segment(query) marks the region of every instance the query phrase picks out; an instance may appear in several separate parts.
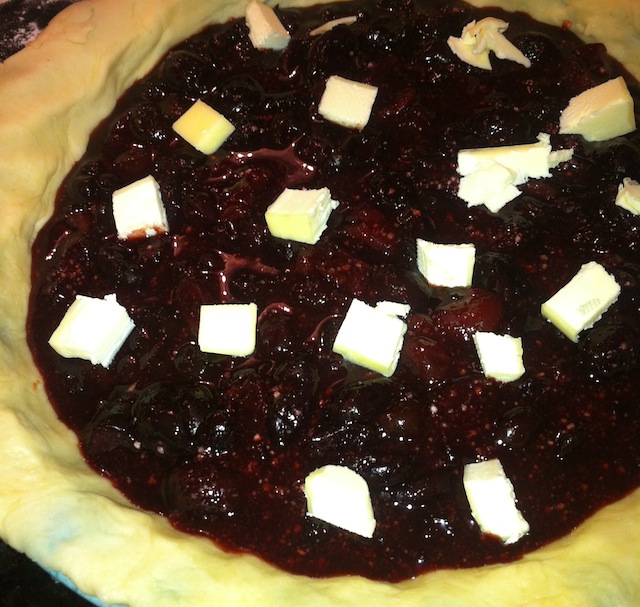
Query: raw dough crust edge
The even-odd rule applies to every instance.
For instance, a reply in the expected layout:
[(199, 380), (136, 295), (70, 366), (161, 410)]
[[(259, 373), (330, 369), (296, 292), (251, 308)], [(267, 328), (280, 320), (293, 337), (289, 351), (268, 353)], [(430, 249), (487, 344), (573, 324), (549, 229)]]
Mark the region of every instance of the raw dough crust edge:
[[(34, 235), (50, 213), (58, 185), (83, 152), (94, 127), (110, 112), (121, 93), (150, 70), (170, 47), (208, 24), (244, 14), (244, 2), (231, 0), (85, 0), (64, 10), (33, 44), (0, 66), (0, 285), (0, 536), (45, 567), (63, 573), (84, 592), (110, 604), (136, 607), (253, 606), (353, 606), (370, 605), (449, 607), (517, 606), (546, 607), (638, 607), (640, 600), (640, 490), (595, 515), (571, 535), (510, 565), (458, 571), (440, 571), (395, 586), (356, 578), (312, 579), (285, 574), (253, 557), (223, 553), (210, 542), (175, 532), (163, 518), (134, 509), (109, 483), (88, 469), (78, 450), (76, 437), (57, 420), (48, 402), (26, 342), (25, 325), (30, 283), (30, 248)], [(640, 76), (640, 6), (624, 0), (485, 1), (473, 0), (476, 5), (501, 5), (510, 10), (522, 10), (557, 25), (571, 21), (577, 34), (602, 41), (636, 76)], [(281, 5), (303, 4), (302, 0), (289, 0)]]

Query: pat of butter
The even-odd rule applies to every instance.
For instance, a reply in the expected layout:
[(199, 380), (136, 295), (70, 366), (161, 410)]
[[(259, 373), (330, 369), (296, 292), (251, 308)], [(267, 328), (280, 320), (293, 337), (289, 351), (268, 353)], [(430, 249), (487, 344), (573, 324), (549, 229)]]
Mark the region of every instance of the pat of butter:
[(614, 138), (634, 131), (636, 127), (633, 100), (623, 77), (619, 77), (587, 90), (572, 98), (560, 117), (560, 134), (580, 134), (588, 141), (602, 141)]
[(640, 215), (640, 183), (629, 178), (624, 178), (622, 183), (619, 187), (615, 202), (616, 205), (627, 210), (636, 215)]
[(488, 17), (477, 22), (474, 20), (464, 27), (460, 38), (450, 36), (447, 41), (452, 52), (465, 62), (475, 67), (487, 70), (492, 70), (489, 55), (492, 50), (498, 58), (514, 61), (528, 68), (532, 65), (529, 59), (502, 34), (508, 29), (508, 23), (499, 19)]
[(197, 100), (184, 114), (174, 122), (173, 127), (174, 131), (200, 152), (208, 155), (215, 153), (235, 130), (234, 126), (221, 114), (201, 100)]
[(463, 176), (469, 175), (485, 166), (490, 162), (494, 162), (508, 169), (514, 173), (513, 185), (521, 185), (531, 178), (550, 177), (550, 155), (552, 150), (549, 135), (541, 133), (536, 143), (460, 150), (458, 154), (458, 173)]
[(378, 311), (380, 311), (388, 315), (402, 318), (406, 318), (411, 310), (411, 306), (408, 304), (404, 304), (397, 302), (388, 301), (384, 300), (376, 303), (375, 308)]
[(285, 28), (271, 7), (258, 0), (253, 0), (247, 5), (245, 16), (246, 23), (249, 29), (249, 37), (255, 48), (266, 50), (282, 50), (287, 46), (290, 40), (290, 35)]
[(104, 367), (108, 367), (135, 326), (124, 307), (116, 301), (116, 294), (109, 294), (102, 299), (78, 295), (51, 336), (49, 343), (56, 352), (65, 358), (81, 358)]
[(475, 261), (476, 250), (474, 244), (439, 244), (417, 238), (417, 264), (420, 272), (430, 284), (447, 287), (462, 287), (471, 285)]
[(449, 47), (456, 56), (464, 62), (474, 67), (486, 70), (492, 70), (488, 48), (481, 52), (474, 52), (475, 48), (475, 38), (465, 38), (463, 29), (463, 36), (459, 37), (450, 36), (447, 41)]
[(406, 323), (396, 316), (387, 314), (384, 310), (376, 309), (355, 298), (351, 303), (346, 315), (338, 331), (333, 347), (333, 351), (341, 355), (348, 361), (373, 371), (377, 372), (386, 377), (393, 375), (398, 363), (399, 357), (407, 327)]
[(541, 306), (541, 313), (572, 341), (577, 342), (579, 334), (582, 330), (590, 328), (601, 318), (603, 314), (617, 299), (621, 290), (614, 278), (597, 262), (593, 261), (583, 265), (575, 276), (563, 287)]
[(334, 19), (327, 22), (316, 28), (311, 30), (309, 33), (310, 36), (314, 36), (321, 35), (331, 30), (335, 27), (339, 25), (351, 25), (357, 22), (357, 16), (353, 15)]
[(361, 130), (365, 127), (369, 120), (374, 102), (377, 96), (378, 88), (374, 86), (354, 81), (338, 76), (331, 76), (328, 80), (318, 108), (319, 113), (328, 120), (346, 127)]
[(153, 176), (148, 176), (113, 192), (112, 197), (113, 214), (118, 236), (121, 240), (138, 237), (150, 237), (160, 233), (167, 233), (169, 229), (165, 208), (162, 199), (159, 185)]
[(376, 525), (367, 481), (354, 471), (344, 466), (327, 465), (313, 471), (305, 479), (304, 490), (307, 502), (307, 514), (335, 526), (368, 538), (372, 538)]
[(489, 160), (480, 165), (478, 169), (461, 178), (457, 195), (471, 207), (484, 204), (492, 213), (496, 213), (512, 200), (519, 196), (522, 192), (513, 184), (517, 176), (515, 172), (494, 161)]
[(521, 185), (531, 178), (546, 178), (551, 176), (550, 169), (570, 159), (574, 153), (571, 149), (552, 151), (549, 134), (539, 133), (537, 143), (459, 150), (457, 172), (462, 176), (459, 183), (458, 196), (471, 207), (483, 204), (492, 212), (497, 212), (505, 205), (521, 193), (516, 186)]
[(256, 343), (257, 313), (257, 307), (255, 303), (248, 304), (210, 304), (201, 306), (198, 336), (198, 345), (203, 352), (240, 357), (249, 356), (254, 352)]
[(477, 331), (473, 336), (474, 341), (483, 371), (486, 377), (490, 377), (502, 382), (510, 382), (518, 379), (524, 374), (525, 370), (523, 363), (523, 350), (521, 338), (508, 335), (500, 335), (490, 332), (483, 332)]
[(496, 535), (506, 544), (512, 544), (528, 533), (530, 526), (516, 506), (516, 499), (513, 485), (505, 473), (501, 463), (497, 458), (482, 462), (467, 464), (464, 469), (463, 483), (472, 514), (482, 532)]
[(268, 208), (265, 214), (265, 219), (270, 232), (274, 237), (315, 245), (326, 228), (329, 217), (332, 211), (337, 208), (339, 203), (331, 198), (330, 190), (326, 188), (299, 190), (286, 188)]

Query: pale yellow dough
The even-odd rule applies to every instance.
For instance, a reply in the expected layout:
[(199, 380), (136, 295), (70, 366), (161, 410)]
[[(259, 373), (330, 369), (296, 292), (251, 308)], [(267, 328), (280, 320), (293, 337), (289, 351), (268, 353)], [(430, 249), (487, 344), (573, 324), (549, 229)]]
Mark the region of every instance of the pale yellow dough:
[[(138, 607), (253, 606), (358, 606), (367, 605), (450, 607), (514, 606), (547, 607), (637, 607), (640, 603), (640, 490), (602, 511), (569, 536), (513, 564), (474, 570), (442, 571), (394, 586), (355, 578), (311, 579), (285, 574), (252, 557), (224, 554), (209, 542), (177, 533), (160, 517), (133, 509), (109, 484), (88, 469), (78, 451), (75, 436), (60, 424), (51, 410), (25, 340), (25, 322), (30, 280), (30, 243), (51, 210), (55, 193), (65, 174), (84, 151), (91, 130), (110, 111), (119, 95), (135, 80), (146, 74), (169, 47), (211, 22), (244, 14), (244, 3), (231, 0), (85, 0), (64, 11), (32, 45), (0, 66), (0, 285), (0, 536), (44, 566), (67, 575), (82, 591), (109, 603)], [(528, 10), (537, 18), (557, 24), (570, 20), (577, 34), (601, 40), (640, 77), (640, 4), (632, 0), (477, 1), (473, 3)]]

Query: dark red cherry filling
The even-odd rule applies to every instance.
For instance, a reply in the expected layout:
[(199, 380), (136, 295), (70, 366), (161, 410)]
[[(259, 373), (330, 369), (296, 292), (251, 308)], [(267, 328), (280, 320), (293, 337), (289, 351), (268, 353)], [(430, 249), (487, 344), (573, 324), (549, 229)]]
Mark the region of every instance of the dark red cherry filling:
[[(507, 562), (563, 536), (603, 506), (638, 487), (640, 463), (638, 397), (640, 306), (640, 221), (613, 203), (623, 177), (640, 178), (639, 133), (596, 144), (558, 134), (559, 114), (574, 94), (623, 73), (638, 103), (638, 84), (598, 45), (582, 44), (569, 32), (535, 23), (524, 15), (474, 9), (459, 2), (384, 0), (277, 11), (293, 38), (282, 53), (253, 49), (243, 20), (213, 27), (171, 51), (153, 74), (131, 90), (93, 138), (88, 151), (61, 188), (55, 212), (34, 243), (33, 286), (28, 328), (31, 346), (57, 413), (78, 434), (86, 459), (137, 505), (165, 514), (178, 529), (206, 535), (227, 550), (251, 552), (288, 571), (315, 576), (355, 574), (393, 582), (436, 569)], [(574, 158), (553, 171), (552, 178), (528, 181), (519, 196), (496, 215), (457, 198), (456, 156), (459, 149), (534, 142), (540, 131), (550, 134), (554, 148), (574, 148)], [(347, 362), (331, 349), (348, 304), (355, 296), (371, 304), (384, 300), (411, 304), (407, 333), (396, 374), (387, 379)], [(101, 297), (115, 292), (137, 325), (109, 368), (59, 357), (47, 341), (77, 293)], [(348, 466), (360, 473), (370, 486), (377, 525), (373, 539), (365, 539), (307, 516), (303, 485), (306, 474), (327, 463)], [(464, 464), (492, 457), (501, 459), (531, 532), (512, 546), (481, 532), (471, 515), (462, 484)], [(619, 300), (573, 344), (540, 315), (540, 305), (588, 261), (600, 262), (623, 287)], [(326, 187), (340, 203), (320, 241), (312, 247), (271, 237), (263, 213), (284, 187)], [(198, 314), (202, 303), (255, 302), (259, 309), (256, 351), (247, 359), (202, 353), (197, 344)], [(170, 224), (169, 234), (142, 240), (118, 241), (111, 209), (111, 192), (151, 173), (160, 184)], [(461, 64), (446, 44), (470, 21), (486, 15), (508, 20), (507, 36), (533, 61), (530, 69), (494, 58), (492, 72)], [(416, 270), (416, 238), (477, 245), (477, 260), (472, 287), (452, 289), (429, 286)], [(359, 133), (325, 121), (317, 112), (326, 77), (334, 74), (377, 85), (379, 92), (369, 124)], [(235, 124), (237, 130), (214, 156), (201, 155), (172, 131), (172, 122), (200, 97)], [(499, 383), (483, 376), (471, 335), (479, 330), (522, 336), (526, 374), (513, 383)], [(311, 38), (308, 30), (332, 18), (356, 14), (358, 22)]]

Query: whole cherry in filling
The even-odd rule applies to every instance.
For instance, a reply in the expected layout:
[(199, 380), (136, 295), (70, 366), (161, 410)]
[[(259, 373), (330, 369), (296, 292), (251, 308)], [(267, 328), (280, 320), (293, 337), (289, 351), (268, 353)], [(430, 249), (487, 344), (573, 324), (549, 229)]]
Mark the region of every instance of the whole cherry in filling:
[[(622, 74), (637, 101), (638, 85), (598, 44), (583, 44), (569, 32), (536, 23), (524, 15), (474, 9), (460, 2), (382, 0), (276, 11), (292, 38), (284, 50), (258, 50), (250, 41), (244, 19), (213, 27), (170, 51), (154, 73), (133, 88), (95, 134), (87, 152), (61, 188), (54, 214), (35, 240), (29, 340), (56, 412), (78, 435), (87, 461), (139, 506), (164, 514), (178, 529), (208, 536), (226, 550), (251, 552), (288, 571), (315, 576), (353, 574), (394, 582), (439, 568), (505, 563), (563, 536), (596, 511), (638, 487), (640, 463), (637, 387), (640, 317), (640, 222), (613, 202), (624, 177), (640, 179), (638, 132), (598, 143), (559, 133), (559, 115), (576, 94)], [(548, 177), (526, 181), (517, 197), (495, 213), (458, 197), (457, 153), (463, 149), (535, 143), (539, 133), (548, 133), (553, 148), (574, 150)], [(136, 325), (108, 367), (57, 355), (47, 342), (77, 294), (101, 298), (114, 292)], [(397, 367), (388, 378), (346, 359), (332, 348), (351, 300), (401, 303), (410, 306)], [(371, 539), (307, 515), (305, 477), (327, 464), (355, 470), (368, 484), (376, 526)], [(603, 265), (621, 287), (620, 296), (595, 325), (573, 342), (542, 316), (540, 306), (591, 260)], [(467, 463), (500, 460), (530, 531), (509, 544), (479, 528), (465, 494), (463, 475)], [(284, 189), (324, 189), (339, 203), (315, 245), (273, 237), (265, 221), (265, 211)], [(248, 357), (206, 353), (197, 344), (201, 305), (255, 302), (258, 311), (255, 349)], [(114, 191), (151, 174), (158, 181), (170, 230), (143, 238), (118, 239), (111, 204)], [(510, 22), (505, 34), (532, 65), (493, 58), (491, 71), (467, 65), (446, 44), (470, 22), (489, 16)], [(434, 286), (418, 270), (416, 240), (474, 244), (477, 255), (470, 287)], [(369, 122), (360, 130), (332, 123), (318, 112), (327, 78), (334, 75), (378, 87)], [(230, 120), (236, 129), (217, 152), (204, 155), (175, 133), (171, 125), (200, 99)], [(473, 340), (477, 331), (521, 337), (525, 374), (512, 382), (485, 376)], [(316, 26), (345, 15), (357, 18), (316, 36), (308, 34)]]

